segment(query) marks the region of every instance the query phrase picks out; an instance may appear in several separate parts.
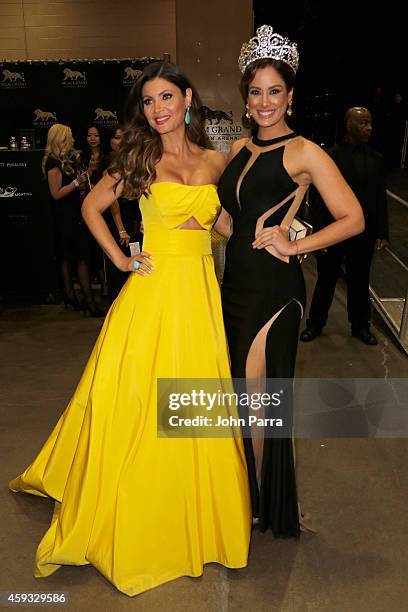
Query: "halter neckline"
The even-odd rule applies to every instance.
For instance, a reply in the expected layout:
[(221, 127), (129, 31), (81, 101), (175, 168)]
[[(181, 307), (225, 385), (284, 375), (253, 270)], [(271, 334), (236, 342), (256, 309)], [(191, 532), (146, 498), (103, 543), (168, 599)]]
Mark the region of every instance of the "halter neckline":
[(286, 140), (292, 138), (296, 137), (298, 135), (294, 132), (292, 132), (279, 137), (277, 137), (272, 139), (264, 140), (259, 139), (255, 134), (252, 138), (252, 140), (253, 144), (260, 147), (264, 147), (273, 145)]

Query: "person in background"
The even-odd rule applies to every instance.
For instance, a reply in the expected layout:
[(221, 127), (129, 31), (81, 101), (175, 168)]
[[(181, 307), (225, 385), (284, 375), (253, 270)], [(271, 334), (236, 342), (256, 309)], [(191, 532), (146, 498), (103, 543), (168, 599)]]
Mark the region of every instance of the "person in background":
[[(81, 170), (87, 172), (88, 177), (88, 181), (81, 193), (83, 199), (102, 177), (109, 160), (109, 147), (105, 130), (96, 124), (90, 124), (86, 133), (86, 141), (81, 154)], [(105, 298), (108, 294), (106, 267), (106, 261), (102, 252), (99, 246), (91, 234), (88, 234), (90, 245), (90, 266), (92, 279), (96, 278), (100, 281), (102, 294)]]
[(387, 138), (387, 144), (386, 159), (387, 167), (392, 168), (400, 168), (403, 161), (402, 158), (402, 152), (405, 133), (408, 116), (406, 104), (401, 93), (397, 92), (394, 95), (388, 110), (386, 126)]
[[(75, 310), (80, 310), (84, 308), (93, 316), (101, 316), (102, 312), (97, 307), (92, 293), (89, 270), (89, 248), (88, 231), (82, 219), (80, 189), (87, 181), (86, 173), (77, 173), (76, 169), (79, 161), (79, 153), (74, 147), (74, 141), (71, 130), (67, 125), (55, 124), (48, 130), (46, 148), (42, 163), (43, 176), (47, 179), (50, 194), (55, 204), (54, 208), (56, 225), (58, 236), (59, 254), (61, 258), (61, 271), (64, 289), (64, 302), (67, 309), (68, 305)], [(75, 264), (77, 277), (81, 287), (85, 303), (80, 304), (74, 290), (72, 265)]]
[[(140, 229), (141, 215), (138, 201), (134, 199), (129, 199), (120, 197), (102, 214), (109, 228), (117, 243), (125, 255), (130, 256), (130, 250), (129, 243), (139, 242), (139, 249), (142, 243)], [(116, 267), (109, 259), (106, 259), (106, 268), (109, 299), (111, 303), (117, 296), (128, 277), (129, 272), (123, 272)], [(123, 133), (123, 127), (119, 125), (114, 125), (107, 131), (107, 136), (111, 151), (108, 157), (106, 157), (107, 162), (104, 173), (109, 162), (113, 160), (114, 156), (118, 149)]]
[[(120, 235), (120, 243), (127, 246), (129, 242), (142, 241), (142, 235), (140, 231), (141, 215), (139, 204), (135, 199), (131, 200), (121, 197), (110, 207), (111, 212)], [(119, 125), (111, 127), (108, 133), (108, 140), (111, 150), (109, 160), (112, 160), (119, 147), (123, 132), (123, 127)]]
[(81, 161), (82, 167), (88, 172), (90, 185), (91, 189), (102, 177), (103, 171), (107, 164), (107, 160), (109, 156), (109, 146), (106, 132), (99, 126), (95, 124), (91, 124), (87, 129), (86, 142), (81, 155)]
[[(371, 306), (369, 295), (369, 279), (371, 262), (375, 247), (381, 250), (388, 242), (388, 221), (384, 161), (382, 155), (367, 145), (372, 132), (371, 113), (364, 107), (353, 107), (348, 110), (345, 116), (346, 133), (344, 141), (327, 150), (362, 205), (365, 221), (365, 232), (334, 245), (317, 255), (317, 268), (318, 276), (313, 296), (306, 328), (300, 335), (300, 339), (305, 342), (310, 342), (320, 335), (327, 321), (328, 313), (333, 299), (341, 265), (345, 260), (347, 287), (347, 303), (348, 317), (353, 335), (368, 345), (377, 345), (377, 338), (370, 331)], [(313, 197), (310, 207), (311, 221), (316, 230), (327, 226), (333, 219), (318, 197)]]
[(376, 150), (382, 154), (385, 155), (387, 129), (386, 127), (387, 109), (386, 100), (383, 88), (379, 85), (375, 90), (371, 101), (369, 107), (372, 117), (373, 132), (370, 139), (370, 145)]

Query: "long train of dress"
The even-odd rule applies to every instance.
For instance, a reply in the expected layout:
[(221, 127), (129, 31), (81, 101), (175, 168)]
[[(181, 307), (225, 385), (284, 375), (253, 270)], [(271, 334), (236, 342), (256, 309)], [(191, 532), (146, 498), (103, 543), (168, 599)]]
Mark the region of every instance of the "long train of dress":
[[(75, 393), (51, 434), (32, 464), (10, 484), (10, 489), (55, 499), (55, 509), (51, 524), (40, 543), (36, 555), (35, 575), (40, 578), (50, 575), (63, 565), (82, 565), (91, 563), (120, 590), (131, 596), (183, 575), (200, 576), (205, 563), (217, 562), (231, 568), (244, 567), (247, 562), (251, 523), (248, 481), (242, 442), (239, 438), (168, 439), (157, 437), (157, 378), (229, 378), (230, 372), (218, 284), (215, 276), (210, 241), (210, 230), (220, 206), (214, 185), (194, 186), (171, 183), (158, 183), (152, 186), (151, 196), (141, 200), (145, 229), (144, 250), (153, 253), (154, 273), (148, 277), (132, 274), (109, 312)], [(193, 215), (204, 230), (185, 230), (173, 229)]]

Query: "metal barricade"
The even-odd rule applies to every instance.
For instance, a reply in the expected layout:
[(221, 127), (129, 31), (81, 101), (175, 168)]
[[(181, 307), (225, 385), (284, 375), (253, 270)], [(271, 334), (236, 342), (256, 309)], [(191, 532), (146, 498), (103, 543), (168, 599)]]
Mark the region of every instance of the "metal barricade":
[(390, 237), (390, 242), (388, 246), (375, 254), (371, 268), (370, 293), (374, 306), (408, 355), (408, 244), (407, 240), (408, 216), (408, 202), (391, 192), (387, 190), (389, 215)]

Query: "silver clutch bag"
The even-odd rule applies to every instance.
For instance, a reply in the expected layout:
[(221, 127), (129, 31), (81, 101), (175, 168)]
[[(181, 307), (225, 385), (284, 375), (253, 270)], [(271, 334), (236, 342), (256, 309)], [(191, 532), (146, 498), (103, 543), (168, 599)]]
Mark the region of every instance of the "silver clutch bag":
[[(305, 237), (309, 235), (313, 232), (313, 228), (310, 224), (303, 220), (298, 217), (294, 217), (289, 230), (289, 240), (291, 241), (298, 240)], [(298, 257), (301, 263), (307, 256), (307, 254), (299, 254)]]

